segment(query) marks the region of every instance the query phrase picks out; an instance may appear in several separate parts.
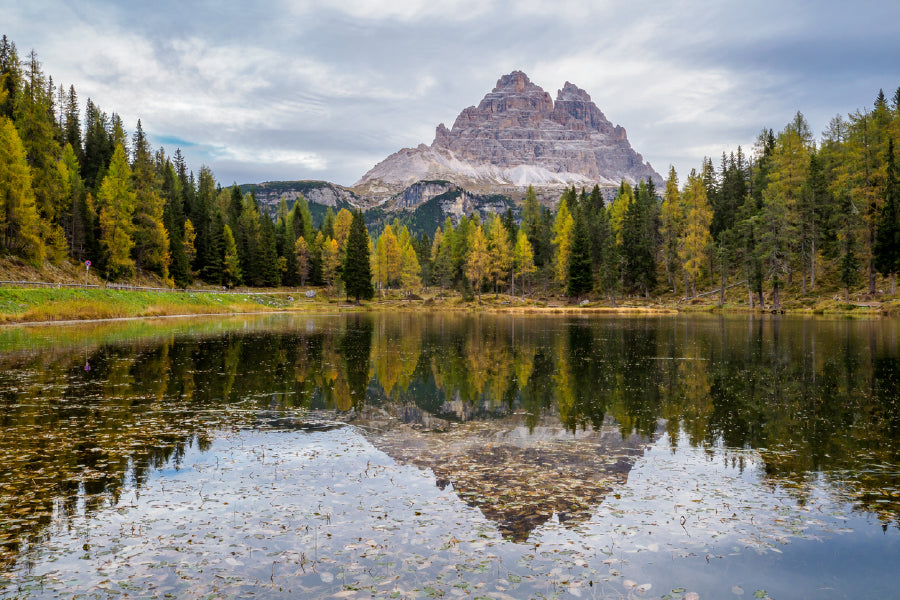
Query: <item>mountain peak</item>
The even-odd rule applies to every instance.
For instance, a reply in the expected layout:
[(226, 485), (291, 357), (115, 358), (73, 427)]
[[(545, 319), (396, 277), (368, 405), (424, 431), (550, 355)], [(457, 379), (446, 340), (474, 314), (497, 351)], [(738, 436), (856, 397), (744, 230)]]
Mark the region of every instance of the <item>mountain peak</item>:
[(586, 91), (567, 81), (559, 92), (555, 103), (547, 92), (532, 82), (524, 72), (516, 70), (499, 78), (493, 90), (485, 95), (477, 106), (470, 106), (462, 111), (449, 129), (442, 123), (436, 128), (434, 142), (429, 146), (402, 150), (388, 157), (364, 175), (357, 185), (364, 190), (395, 193), (421, 179), (447, 180), (471, 190), (495, 192), (510, 187), (522, 188), (532, 185), (551, 188), (569, 186), (618, 185), (623, 179), (632, 183), (642, 179), (651, 179), (662, 186), (662, 178), (631, 147), (624, 129), (611, 123), (594, 103)]
[(512, 91), (521, 93), (531, 88), (536, 88), (543, 92), (539, 87), (533, 84), (525, 73), (519, 70), (515, 70), (510, 73), (499, 78), (495, 87), (492, 91), (494, 93)]
[(573, 84), (568, 81), (566, 81), (562, 89), (558, 90), (556, 102), (571, 102), (575, 101), (582, 102), (592, 102), (589, 94), (584, 90)]

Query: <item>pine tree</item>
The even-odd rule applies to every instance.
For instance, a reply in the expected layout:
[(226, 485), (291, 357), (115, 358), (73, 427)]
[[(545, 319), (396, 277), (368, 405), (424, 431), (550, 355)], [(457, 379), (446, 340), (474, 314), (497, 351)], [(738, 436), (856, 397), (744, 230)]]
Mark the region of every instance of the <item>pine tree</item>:
[(641, 185), (628, 206), (623, 219), (620, 233), (621, 237), (620, 252), (623, 262), (623, 276), (627, 288), (636, 291), (641, 291), (648, 297), (656, 282), (655, 241), (657, 229), (654, 225), (655, 198), (646, 186)]
[(370, 300), (374, 296), (369, 249), (369, 237), (365, 225), (365, 218), (360, 210), (353, 213), (347, 238), (342, 275), (347, 295), (355, 297), (357, 304), (361, 299)]
[(586, 219), (584, 208), (579, 208), (574, 219), (572, 244), (568, 267), (568, 277), (567, 296), (577, 298), (593, 290), (593, 274)]
[(133, 256), (138, 269), (146, 269), (158, 275), (165, 280), (169, 278), (169, 235), (164, 225), (164, 215), (165, 201), (160, 194), (148, 142), (143, 132), (139, 119), (133, 140), (134, 156), (132, 167), (132, 184), (135, 191), (135, 208), (133, 216)]
[(674, 167), (670, 165), (661, 211), (661, 231), (663, 259), (668, 283), (676, 295), (678, 287), (677, 281), (681, 263), (678, 251), (679, 247), (679, 240), (683, 234), (684, 211), (680, 199), (677, 174)]
[(898, 179), (894, 153), (893, 139), (889, 139), (886, 161), (886, 176), (884, 200), (878, 222), (874, 248), (876, 269), (885, 277), (890, 277), (891, 283), (891, 294), (896, 294), (896, 276), (900, 269), (900, 183)]
[(433, 280), (442, 290), (448, 287), (452, 279), (453, 274), (452, 251), (452, 246), (453, 232), (452, 223), (448, 218), (445, 224), (445, 230), (438, 228), (435, 233), (432, 245), (432, 253), (431, 257), (433, 266), (432, 271)]

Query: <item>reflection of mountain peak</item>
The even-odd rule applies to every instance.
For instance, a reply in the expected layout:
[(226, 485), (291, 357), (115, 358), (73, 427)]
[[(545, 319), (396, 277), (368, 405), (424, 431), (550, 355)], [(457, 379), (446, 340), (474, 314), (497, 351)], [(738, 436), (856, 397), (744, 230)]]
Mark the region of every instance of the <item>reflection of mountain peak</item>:
[(385, 420), (384, 413), (363, 415), (365, 435), (373, 445), (402, 463), (408, 463), (433, 470), (437, 485), (443, 489), (449, 483), (460, 498), (470, 506), (478, 507), (486, 518), (496, 523), (502, 535), (517, 542), (525, 542), (532, 531), (555, 516), (569, 526), (589, 520), (593, 510), (615, 487), (625, 483), (635, 461), (650, 440), (635, 434), (624, 439), (610, 417), (599, 430), (587, 429), (574, 434), (563, 427), (555, 417), (544, 418), (533, 429), (526, 428), (523, 414), (515, 414), (501, 420), (468, 422), (442, 431), (420, 427), (428, 422), (427, 415), (411, 415), (419, 409), (403, 406), (390, 409), (394, 418)]

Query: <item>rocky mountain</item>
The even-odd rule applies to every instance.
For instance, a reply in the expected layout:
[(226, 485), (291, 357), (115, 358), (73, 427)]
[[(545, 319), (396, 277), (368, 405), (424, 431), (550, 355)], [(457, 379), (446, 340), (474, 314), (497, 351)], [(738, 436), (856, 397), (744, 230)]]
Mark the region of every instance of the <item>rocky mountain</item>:
[(519, 70), (498, 79), (497, 86), (476, 105), (463, 109), (450, 130), (443, 124), (438, 125), (433, 144), (402, 149), (379, 163), (363, 176), (352, 188), (361, 195), (383, 200), (392, 197), (421, 180), (446, 180), (476, 192), (515, 193), (530, 185), (540, 188), (561, 188), (565, 186), (615, 186), (623, 179), (633, 183), (650, 177), (660, 186), (663, 178), (631, 147), (624, 129), (611, 123), (593, 102), (587, 92), (568, 82), (558, 91), (556, 101)]
[(342, 208), (363, 207), (367, 204), (354, 192), (347, 188), (325, 181), (305, 180), (301, 181), (280, 181), (241, 185), (241, 190), (246, 193), (251, 191), (255, 192), (257, 200), (261, 205), (269, 208), (271, 213), (273, 208), (277, 208), (280, 198), (284, 196), (289, 206), (302, 194), (308, 202), (332, 208), (336, 211)]

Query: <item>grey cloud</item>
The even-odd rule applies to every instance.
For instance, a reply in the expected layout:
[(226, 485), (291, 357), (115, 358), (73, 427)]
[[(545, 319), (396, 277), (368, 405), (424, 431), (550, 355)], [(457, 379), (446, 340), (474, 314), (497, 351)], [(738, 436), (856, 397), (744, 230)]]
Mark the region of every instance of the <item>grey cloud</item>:
[[(806, 114), (814, 131), (821, 131), (831, 116), (869, 104), (879, 86), (890, 90), (900, 84), (900, 42), (894, 31), (900, 16), (900, 4), (867, 0), (850, 8), (844, 2), (646, 2), (639, 6), (622, 2), (461, 2), (366, 0), (337, 4), (317, 1), (276, 3), (200, 2), (119, 2), (100, 0), (72, 5), (59, 1), (37, 1), (0, 7), (0, 22), (10, 23), (7, 33), (23, 49), (34, 47), (56, 82), (75, 85), (83, 100), (89, 95), (105, 110), (119, 112), (131, 128), (139, 117), (151, 137), (178, 138), (195, 144), (183, 150), (193, 169), (207, 163), (223, 183), (309, 178), (352, 184), (374, 163), (405, 146), (430, 143), (437, 123), (450, 124), (461, 109), (478, 102), (500, 76), (518, 67), (553, 95), (566, 79), (586, 89), (610, 119), (626, 128), (633, 145), (661, 173), (674, 163), (682, 179), (712, 149), (750, 148), (761, 127), (781, 128), (798, 108)], [(78, 62), (113, 52), (106, 66)], [(291, 164), (275, 159), (292, 156), (315, 158)]]

